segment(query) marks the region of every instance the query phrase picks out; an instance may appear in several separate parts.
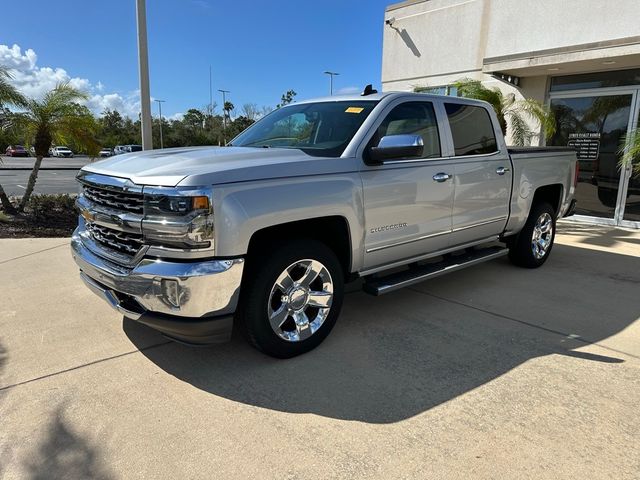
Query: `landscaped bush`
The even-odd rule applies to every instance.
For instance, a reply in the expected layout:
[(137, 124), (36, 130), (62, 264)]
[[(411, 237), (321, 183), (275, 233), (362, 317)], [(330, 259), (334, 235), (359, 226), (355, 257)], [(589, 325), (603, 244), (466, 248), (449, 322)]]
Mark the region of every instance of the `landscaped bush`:
[(0, 220), (0, 237), (47, 237), (70, 236), (77, 224), (77, 218), (78, 214), (75, 208), (75, 195), (61, 194), (43, 194), (31, 196), (23, 214), (12, 216), (3, 214)]

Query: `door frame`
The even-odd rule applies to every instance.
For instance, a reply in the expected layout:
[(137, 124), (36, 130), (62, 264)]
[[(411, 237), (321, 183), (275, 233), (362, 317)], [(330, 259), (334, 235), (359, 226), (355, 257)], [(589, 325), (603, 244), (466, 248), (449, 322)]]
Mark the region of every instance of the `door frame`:
[[(627, 86), (596, 88), (588, 89), (566, 90), (548, 93), (548, 100), (547, 105), (550, 109), (552, 99), (578, 98), (600, 96), (627, 95), (631, 95), (630, 113), (627, 125), (627, 135), (638, 126), (638, 117), (640, 114), (640, 85), (635, 86)], [(632, 167), (621, 170), (620, 175), (616, 205), (613, 218), (607, 218), (583, 215), (575, 215), (571, 217), (577, 221), (605, 225), (612, 225), (640, 229), (640, 221), (624, 220), (624, 211), (626, 204), (626, 197), (632, 173)]]

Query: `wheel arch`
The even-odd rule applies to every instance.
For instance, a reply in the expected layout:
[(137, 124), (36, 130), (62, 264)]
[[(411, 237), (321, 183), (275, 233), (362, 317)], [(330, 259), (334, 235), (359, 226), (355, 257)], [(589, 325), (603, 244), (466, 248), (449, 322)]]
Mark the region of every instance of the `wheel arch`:
[(558, 183), (538, 187), (535, 192), (531, 203), (530, 212), (533, 206), (543, 202), (549, 203), (554, 210), (557, 219), (562, 203), (564, 188), (562, 184)]
[(328, 246), (337, 256), (346, 278), (350, 275), (353, 266), (352, 241), (348, 221), (344, 216), (336, 215), (286, 222), (265, 227), (254, 232), (251, 236), (249, 241), (247, 255), (249, 259), (281, 244), (283, 239), (299, 239), (310, 238), (320, 241)]

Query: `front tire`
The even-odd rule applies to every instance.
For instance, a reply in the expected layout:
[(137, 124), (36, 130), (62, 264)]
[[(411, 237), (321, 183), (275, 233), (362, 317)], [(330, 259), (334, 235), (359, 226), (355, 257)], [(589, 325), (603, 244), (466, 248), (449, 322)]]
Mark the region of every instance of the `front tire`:
[(551, 205), (545, 202), (533, 205), (524, 227), (514, 240), (509, 244), (509, 258), (513, 264), (527, 268), (535, 268), (539, 267), (546, 262), (552, 249), (556, 230), (555, 212)]
[(240, 323), (249, 342), (260, 351), (277, 358), (289, 358), (308, 352), (320, 344), (327, 336), (335, 324), (341, 308), (344, 292), (344, 272), (334, 252), (323, 243), (313, 240), (297, 240), (281, 244), (274, 250), (256, 254), (249, 258), (240, 308)]

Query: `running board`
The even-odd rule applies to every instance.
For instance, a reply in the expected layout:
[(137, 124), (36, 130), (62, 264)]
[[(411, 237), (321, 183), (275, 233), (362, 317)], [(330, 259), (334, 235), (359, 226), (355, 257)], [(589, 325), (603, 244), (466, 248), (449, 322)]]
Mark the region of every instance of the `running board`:
[(496, 246), (478, 250), (474, 250), (456, 255), (448, 256), (440, 262), (414, 266), (407, 270), (391, 274), (384, 277), (375, 277), (366, 279), (362, 289), (367, 293), (378, 296), (387, 293), (433, 278), (484, 262), (504, 256), (508, 253), (508, 249)]

